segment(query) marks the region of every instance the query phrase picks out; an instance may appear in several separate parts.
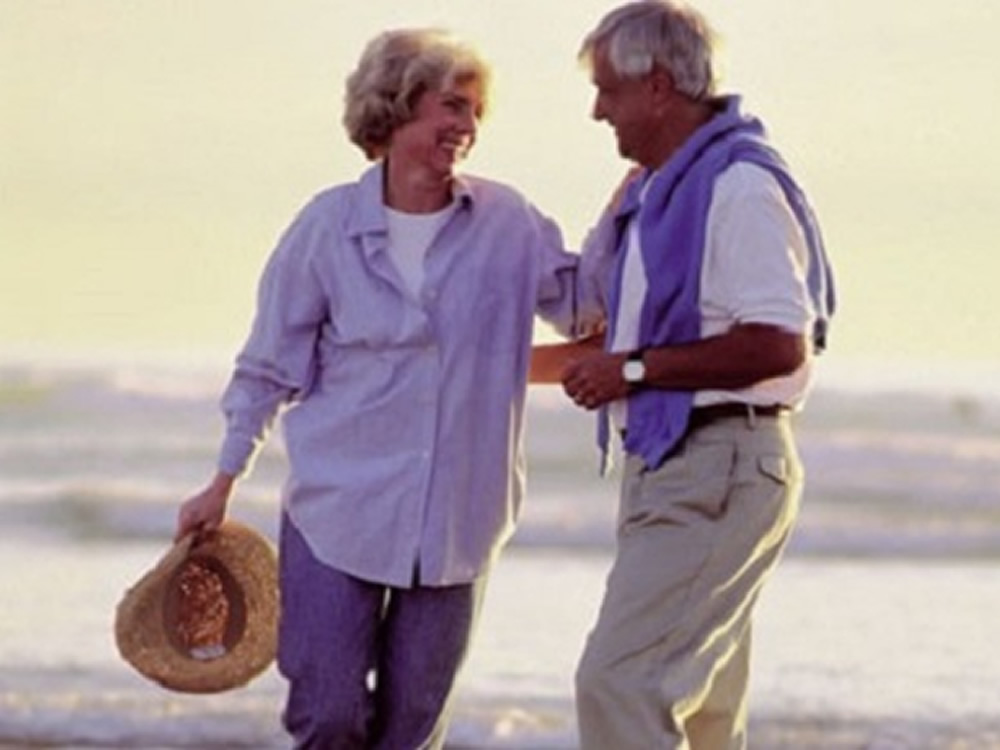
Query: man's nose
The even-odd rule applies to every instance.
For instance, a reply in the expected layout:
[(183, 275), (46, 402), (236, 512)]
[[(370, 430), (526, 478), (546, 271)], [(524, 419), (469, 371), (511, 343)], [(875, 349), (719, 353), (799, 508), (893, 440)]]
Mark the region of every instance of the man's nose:
[(595, 97), (591, 110), (591, 117), (596, 121), (601, 121), (607, 118), (602, 104), (599, 97)]

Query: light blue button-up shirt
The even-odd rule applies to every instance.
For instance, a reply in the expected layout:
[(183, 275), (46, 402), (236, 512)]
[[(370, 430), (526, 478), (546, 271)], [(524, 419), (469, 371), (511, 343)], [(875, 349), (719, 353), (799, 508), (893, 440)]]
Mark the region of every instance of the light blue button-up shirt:
[(278, 412), (287, 405), (283, 418), (290, 472), (282, 502), (319, 560), (360, 578), (398, 586), (463, 584), (481, 575), (513, 531), (523, 493), (522, 427), (533, 321), (536, 312), (566, 335), (598, 308), (577, 285), (578, 255), (564, 251), (560, 230), (510, 187), (468, 176), (455, 181), (455, 210), (428, 248), (419, 296), (409, 290), (387, 251), (387, 222), (382, 197), (382, 165), (367, 170), (359, 181), (319, 193), (298, 215), (277, 246), (261, 278), (255, 321), (222, 401), (228, 427), (219, 462), (220, 469), (235, 476), (245, 473)]

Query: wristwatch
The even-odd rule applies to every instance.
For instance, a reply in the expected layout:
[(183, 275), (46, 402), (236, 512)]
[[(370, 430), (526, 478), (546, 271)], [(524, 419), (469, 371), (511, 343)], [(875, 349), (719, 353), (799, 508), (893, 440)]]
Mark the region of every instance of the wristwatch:
[(622, 376), (626, 383), (633, 384), (640, 384), (645, 380), (646, 370), (643, 358), (645, 349), (639, 349), (631, 352), (628, 356), (622, 367)]

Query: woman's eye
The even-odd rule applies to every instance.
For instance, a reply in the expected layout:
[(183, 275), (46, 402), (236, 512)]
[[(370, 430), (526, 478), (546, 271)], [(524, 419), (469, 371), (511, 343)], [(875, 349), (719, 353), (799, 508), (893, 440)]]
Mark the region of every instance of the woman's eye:
[(474, 105), (471, 101), (461, 98), (450, 98), (441, 100), (442, 107), (459, 116), (466, 116), (471, 114), (477, 121), (481, 119), (485, 109), (479, 105)]

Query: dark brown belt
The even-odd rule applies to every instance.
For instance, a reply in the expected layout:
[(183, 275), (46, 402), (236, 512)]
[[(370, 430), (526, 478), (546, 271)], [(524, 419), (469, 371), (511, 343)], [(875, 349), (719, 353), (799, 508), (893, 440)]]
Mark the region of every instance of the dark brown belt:
[[(737, 402), (727, 402), (692, 408), (688, 421), (687, 432), (703, 427), (718, 420), (729, 418), (742, 418), (750, 420), (760, 417), (775, 417), (789, 411), (789, 407), (775, 404), (763, 406)], [(626, 436), (626, 430), (620, 430), (620, 436), (624, 440)]]
[(757, 405), (735, 402), (727, 402), (693, 408), (690, 414), (688, 428), (689, 430), (699, 428), (721, 419), (742, 417), (751, 420), (758, 417), (774, 417), (788, 411), (788, 407), (781, 405)]

